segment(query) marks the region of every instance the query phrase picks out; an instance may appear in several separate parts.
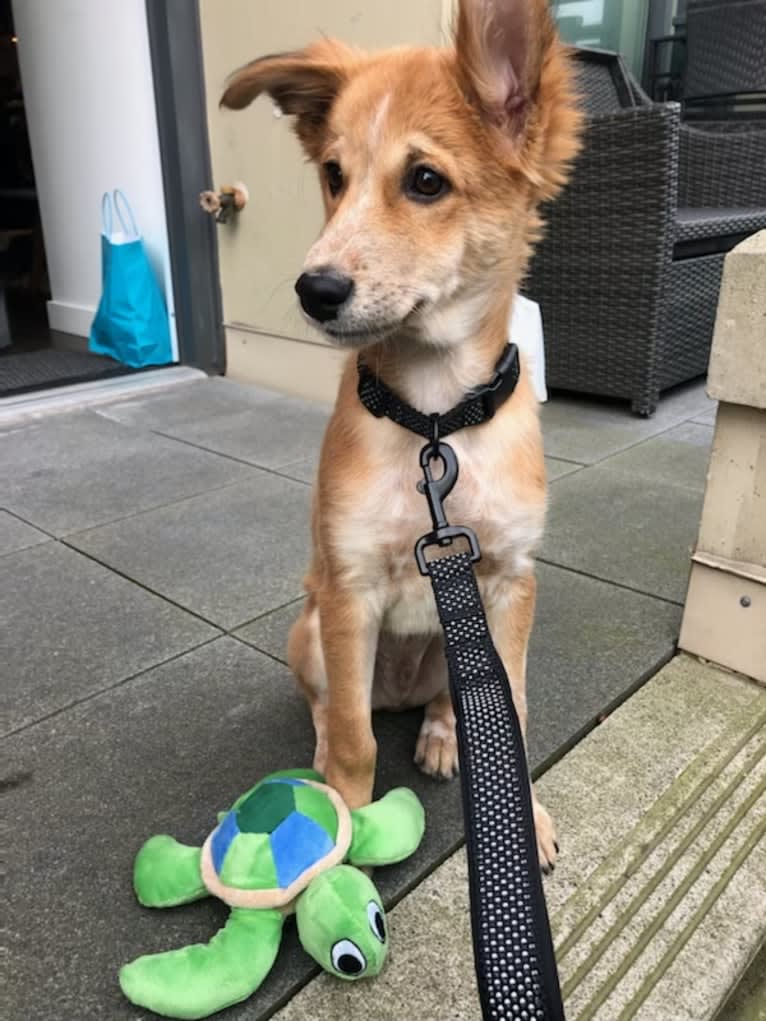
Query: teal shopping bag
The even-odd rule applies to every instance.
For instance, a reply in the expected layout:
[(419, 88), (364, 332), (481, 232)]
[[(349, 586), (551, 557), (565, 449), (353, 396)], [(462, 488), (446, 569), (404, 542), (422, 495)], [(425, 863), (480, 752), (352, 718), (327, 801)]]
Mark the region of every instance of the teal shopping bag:
[[(115, 190), (112, 197), (106, 192), (102, 200), (102, 296), (90, 331), (89, 350), (94, 353), (108, 356), (132, 368), (169, 364), (173, 360), (168, 315), (163, 296), (151, 266), (130, 205), (121, 190)], [(113, 231), (113, 205), (121, 230)]]

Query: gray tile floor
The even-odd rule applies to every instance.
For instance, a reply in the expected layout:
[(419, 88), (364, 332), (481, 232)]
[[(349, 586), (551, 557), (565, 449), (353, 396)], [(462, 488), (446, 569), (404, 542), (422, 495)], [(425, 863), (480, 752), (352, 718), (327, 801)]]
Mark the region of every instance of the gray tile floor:
[[(1, 981), (9, 1018), (72, 1021), (145, 1018), (122, 999), (115, 979), (119, 964), (137, 954), (206, 938), (224, 918), (219, 905), (204, 902), (179, 910), (151, 914), (135, 905), (130, 888), (131, 857), (147, 835), (163, 830), (199, 842), (215, 814), (265, 771), (309, 760), (312, 738), (308, 716), (283, 662), (286, 632), (298, 608), (307, 549), (310, 482), (326, 414), (324, 410), (219, 379), (124, 403), (49, 418), (0, 432), (0, 652), (3, 758), (0, 788), (13, 831), (4, 914), (9, 934)], [(552, 493), (549, 526), (539, 565), (539, 607), (529, 660), (531, 759), (539, 772), (670, 657), (677, 637), (691, 546), (697, 530), (714, 409), (699, 385), (670, 394), (652, 420), (633, 419), (623, 408), (558, 398), (542, 409)], [(379, 788), (407, 782), (426, 802), (429, 831), (414, 859), (377, 875), (387, 901), (396, 900), (455, 848), (461, 838), (459, 788), (425, 781), (411, 764), (417, 713), (376, 719), (381, 751)], [(291, 933), (275, 971), (258, 995), (226, 1016), (247, 1021), (268, 1017), (312, 972)]]

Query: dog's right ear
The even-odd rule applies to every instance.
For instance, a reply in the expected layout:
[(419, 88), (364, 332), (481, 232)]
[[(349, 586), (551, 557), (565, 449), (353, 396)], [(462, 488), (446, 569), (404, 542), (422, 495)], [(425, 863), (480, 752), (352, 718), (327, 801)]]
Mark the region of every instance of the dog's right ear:
[(300, 51), (266, 56), (253, 61), (232, 74), (220, 102), (221, 106), (236, 110), (244, 109), (260, 94), (267, 93), (284, 113), (296, 117), (295, 130), (309, 157), (316, 160), (319, 156), (324, 126), (333, 103), (342, 85), (348, 80), (356, 55), (353, 50), (334, 40), (323, 39)]

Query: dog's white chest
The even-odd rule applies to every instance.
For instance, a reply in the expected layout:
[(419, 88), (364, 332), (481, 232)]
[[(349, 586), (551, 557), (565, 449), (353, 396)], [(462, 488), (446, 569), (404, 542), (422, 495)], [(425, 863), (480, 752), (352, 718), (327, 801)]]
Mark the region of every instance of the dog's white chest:
[[(429, 580), (420, 575), (413, 555), (416, 540), (433, 529), (426, 497), (416, 489), (422, 475), (416, 456), (410, 464), (397, 464), (377, 474), (367, 496), (348, 513), (337, 538), (354, 584), (367, 592), (381, 614), (384, 630), (403, 635), (428, 634), (440, 630)], [(480, 464), (456, 441), (451, 440), (460, 463), (458, 482), (443, 504), (449, 524), (472, 527), (479, 539), (485, 564), (492, 564), (491, 574), (483, 571), (479, 586), (485, 590), (496, 583), (529, 571), (531, 553), (541, 537), (544, 514), (544, 498), (525, 502), (519, 495), (511, 474), (494, 472), (491, 465)]]

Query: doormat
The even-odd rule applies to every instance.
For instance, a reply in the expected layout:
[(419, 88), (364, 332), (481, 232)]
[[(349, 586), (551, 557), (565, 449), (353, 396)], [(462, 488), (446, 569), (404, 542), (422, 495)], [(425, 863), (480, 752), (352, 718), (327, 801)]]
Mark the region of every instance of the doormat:
[(110, 358), (93, 354), (49, 349), (45, 349), (23, 353), (0, 355), (0, 397), (16, 395), (44, 388), (69, 385), (133, 373), (140, 370), (133, 370)]

